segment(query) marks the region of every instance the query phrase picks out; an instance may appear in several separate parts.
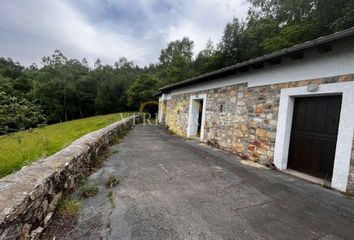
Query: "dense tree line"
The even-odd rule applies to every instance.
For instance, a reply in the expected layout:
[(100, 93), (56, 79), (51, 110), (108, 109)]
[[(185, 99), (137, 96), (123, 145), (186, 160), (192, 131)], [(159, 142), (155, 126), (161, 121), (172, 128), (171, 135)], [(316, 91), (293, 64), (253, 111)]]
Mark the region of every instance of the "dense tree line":
[(67, 58), (57, 49), (52, 56), (42, 58), (42, 67), (38, 68), (35, 64), (25, 67), (10, 59), (0, 58), (0, 132), (4, 132), (33, 127), (46, 122), (50, 123), (64, 121), (101, 114), (137, 109), (142, 102), (153, 100), (153, 96), (159, 87), (186, 79), (201, 74), (221, 68), (309, 40), (354, 26), (354, 0), (247, 0), (252, 4), (246, 20), (234, 19), (226, 25), (222, 38), (217, 44), (209, 40), (205, 48), (195, 55), (193, 51), (193, 41), (187, 37), (168, 43), (167, 47), (161, 51), (158, 63), (143, 67), (138, 66), (124, 58), (112, 65), (103, 65), (99, 58), (91, 68), (85, 58), (81, 61)]
[(215, 47), (209, 42), (206, 49), (199, 54), (196, 60), (198, 64), (197, 72), (201, 73), (228, 66), (284, 48), (352, 27), (354, 27), (354, 0), (253, 0), (248, 0), (251, 4), (247, 19), (244, 22), (236, 18), (231, 22), (226, 25), (222, 39)]
[[(4, 132), (5, 122), (18, 122), (17, 129), (31, 127), (43, 121), (44, 117), (48, 123), (64, 121), (101, 114), (124, 111), (132, 109), (127, 103), (127, 93), (129, 85), (141, 74), (151, 72), (149, 68), (140, 68), (122, 57), (115, 65), (102, 65), (98, 59), (94, 68), (90, 68), (86, 60), (79, 61), (75, 59), (68, 59), (57, 49), (52, 56), (44, 57), (42, 61), (43, 67), (39, 68), (35, 65), (26, 68), (10, 59), (0, 58), (0, 112), (1, 122), (4, 126), (0, 126)], [(18, 110), (14, 107), (15, 102), (25, 107), (22, 112), (28, 117), (31, 114), (38, 117), (29, 123), (25, 124), (18, 118)], [(11, 128), (16, 129), (16, 124), (11, 124)], [(13, 120), (7, 119), (13, 116)]]

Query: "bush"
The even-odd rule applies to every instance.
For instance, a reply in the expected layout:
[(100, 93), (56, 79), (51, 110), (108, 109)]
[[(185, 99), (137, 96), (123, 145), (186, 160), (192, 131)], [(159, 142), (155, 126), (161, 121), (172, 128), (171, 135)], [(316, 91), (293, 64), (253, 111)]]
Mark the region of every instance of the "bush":
[(13, 132), (38, 126), (45, 123), (45, 118), (41, 111), (40, 107), (32, 103), (26, 99), (8, 95), (8, 94), (0, 90), (0, 134), (4, 134), (9, 132)]

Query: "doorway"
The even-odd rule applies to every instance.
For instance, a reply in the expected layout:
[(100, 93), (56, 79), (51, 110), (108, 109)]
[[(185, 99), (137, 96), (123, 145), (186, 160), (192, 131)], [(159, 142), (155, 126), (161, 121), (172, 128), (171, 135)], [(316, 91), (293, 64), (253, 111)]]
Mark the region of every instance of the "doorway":
[(285, 170), (289, 168), (289, 164), (290, 142), (295, 102), (297, 99), (311, 97), (318, 97), (341, 96), (341, 100), (339, 125), (338, 127), (334, 163), (330, 185), (334, 189), (344, 192), (347, 188), (350, 169), (350, 162), (351, 160), (354, 125), (354, 120), (353, 116), (354, 108), (354, 82), (342, 82), (338, 83), (331, 83), (319, 85), (319, 89), (314, 92), (309, 92), (307, 86), (282, 89), (280, 97), (276, 138), (274, 150), (274, 165), (280, 170)]
[(198, 110), (196, 111), (198, 111), (197, 122), (197, 136), (200, 137), (201, 131), (202, 120), (203, 114), (202, 115), (203, 111), (203, 100), (195, 100), (198, 106), (197, 105)]
[(202, 142), (204, 133), (205, 111), (205, 102), (206, 96), (202, 95), (203, 96), (192, 96), (190, 101), (189, 120), (187, 133), (188, 137), (196, 137), (200, 139)]
[(332, 177), (336, 150), (338, 130), (342, 100), (341, 94), (336, 96), (307, 97), (295, 98), (292, 126), (291, 130), (288, 163), (288, 168), (294, 170), (308, 174), (331, 182)]

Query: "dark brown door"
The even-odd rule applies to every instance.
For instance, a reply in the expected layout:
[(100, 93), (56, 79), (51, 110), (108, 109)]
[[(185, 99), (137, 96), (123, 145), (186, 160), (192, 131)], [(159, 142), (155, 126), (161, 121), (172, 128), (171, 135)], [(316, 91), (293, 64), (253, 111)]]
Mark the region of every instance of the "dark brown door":
[(303, 172), (318, 177), (330, 180), (333, 170), (334, 161), (337, 138), (342, 96), (325, 96), (323, 97), (316, 97), (296, 98), (295, 102), (292, 127), (288, 163), (288, 168)]

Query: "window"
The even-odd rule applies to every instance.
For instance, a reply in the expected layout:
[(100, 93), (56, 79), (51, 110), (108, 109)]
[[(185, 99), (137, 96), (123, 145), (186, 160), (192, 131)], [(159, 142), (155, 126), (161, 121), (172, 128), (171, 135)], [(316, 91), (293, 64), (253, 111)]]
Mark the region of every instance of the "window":
[(224, 108), (224, 104), (220, 104), (219, 111), (221, 114), (223, 112)]

